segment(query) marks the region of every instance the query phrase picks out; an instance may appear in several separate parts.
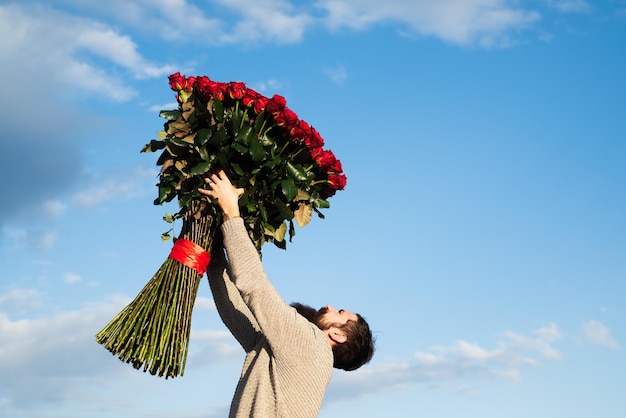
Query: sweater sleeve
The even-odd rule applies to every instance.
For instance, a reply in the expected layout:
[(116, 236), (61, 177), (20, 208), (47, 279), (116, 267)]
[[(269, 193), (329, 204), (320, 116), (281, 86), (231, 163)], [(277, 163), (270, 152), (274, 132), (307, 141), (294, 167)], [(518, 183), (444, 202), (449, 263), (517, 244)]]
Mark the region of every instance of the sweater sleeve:
[(233, 282), (241, 294), (243, 301), (249, 308), (263, 334), (266, 338), (272, 349), (274, 356), (278, 357), (293, 359), (295, 352), (308, 350), (317, 345), (322, 334), (317, 327), (311, 326), (310, 322), (300, 315), (282, 299), (265, 274), (259, 255), (249, 236), (242, 219), (238, 217), (225, 222), (222, 226), (222, 230)]
[(239, 292), (230, 278), (228, 264), (224, 255), (224, 250), (221, 248), (215, 250), (211, 256), (211, 261), (207, 273), (209, 283), (217, 310), (223, 322), (247, 353), (252, 350), (261, 336), (260, 330), (257, 323), (249, 309), (244, 302)]

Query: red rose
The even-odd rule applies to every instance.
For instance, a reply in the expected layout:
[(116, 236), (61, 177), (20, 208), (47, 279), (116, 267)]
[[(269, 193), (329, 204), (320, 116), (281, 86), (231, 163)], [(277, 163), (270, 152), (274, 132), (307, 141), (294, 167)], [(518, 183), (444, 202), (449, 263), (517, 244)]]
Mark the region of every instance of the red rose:
[(199, 92), (202, 97), (206, 100), (212, 99), (212, 98), (216, 99), (223, 100), (228, 84), (214, 81), (205, 76), (200, 77), (196, 78), (194, 86), (195, 90)]
[(298, 120), (296, 124), (291, 129), (290, 133), (296, 140), (301, 141), (305, 140), (307, 136), (311, 135), (311, 128), (306, 121), (302, 120)]
[(259, 94), (259, 95), (254, 102), (253, 105), (255, 112), (258, 114), (262, 113), (265, 109), (269, 101), (269, 99), (265, 96)]
[(207, 97), (209, 93), (209, 89), (208, 84), (212, 81), (207, 77), (205, 76), (201, 76), (196, 78), (194, 85), (195, 90), (202, 98), (207, 99)]
[(172, 90), (177, 92), (181, 88), (184, 83), (185, 77), (180, 74), (180, 72), (176, 72), (176, 73), (170, 75), (169, 78), (169, 83)]
[(232, 99), (236, 100), (240, 99), (245, 95), (246, 91), (246, 87), (245, 83), (241, 82), (230, 82), (227, 87), (227, 93)]
[(304, 141), (308, 149), (320, 148), (324, 145), (324, 141), (318, 131), (311, 127), (310, 130), (310, 134), (304, 137)]
[(330, 150), (324, 150), (320, 148), (315, 149), (311, 150), (311, 154), (314, 160), (320, 168), (330, 172), (342, 172), (342, 169), (340, 161), (336, 159), (334, 153)]
[(331, 168), (330, 171), (332, 171), (335, 173), (342, 173), (343, 171), (342, 165), (340, 160), (339, 159), (335, 159), (334, 164)]
[(248, 88), (245, 92), (242, 98), (242, 103), (247, 107), (252, 107), (260, 95), (259, 93), (252, 89)]
[(267, 103), (269, 99), (261, 94), (252, 89), (247, 88), (242, 98), (242, 101), (245, 106), (254, 108), (255, 113), (259, 114), (263, 112)]
[(329, 183), (334, 190), (344, 190), (345, 186), (346, 186), (347, 180), (346, 176), (343, 174), (338, 174), (334, 173), (329, 175), (328, 180)]
[(266, 106), (266, 109), (269, 113), (274, 114), (280, 111), (285, 108), (286, 104), (286, 100), (282, 96), (278, 95), (275, 94), (268, 102)]
[(187, 77), (187, 85), (185, 88), (185, 89), (187, 92), (191, 92), (193, 88), (193, 86), (195, 82), (196, 77), (191, 76), (193, 77)]
[(327, 199), (335, 194), (337, 190), (342, 190), (345, 188), (347, 181), (346, 176), (342, 174), (330, 174), (327, 181), (328, 182), (321, 186), (320, 195), (323, 199)]
[(169, 80), (170, 86), (172, 90), (177, 92), (180, 90), (184, 90), (188, 92), (191, 92), (193, 84), (195, 80), (195, 77), (190, 77), (188, 78), (180, 74), (180, 71), (169, 76)]
[(298, 117), (296, 113), (285, 107), (282, 111), (274, 114), (274, 120), (278, 126), (284, 126), (287, 130), (291, 130), (292, 127), (296, 126), (298, 119)]

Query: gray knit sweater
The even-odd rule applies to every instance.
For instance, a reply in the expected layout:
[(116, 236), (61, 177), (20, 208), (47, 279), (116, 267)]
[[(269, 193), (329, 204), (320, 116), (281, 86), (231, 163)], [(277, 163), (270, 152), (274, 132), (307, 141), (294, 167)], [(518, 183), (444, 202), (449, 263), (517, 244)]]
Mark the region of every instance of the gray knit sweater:
[(235, 218), (223, 223), (222, 228), (228, 263), (222, 250), (213, 252), (211, 262), (207, 272), (216, 307), (224, 323), (245, 350), (246, 356), (241, 376), (231, 404), (230, 417), (285, 418), (314, 417), (318, 415), (326, 389), (332, 373), (333, 355), (326, 335), (317, 327), (284, 302), (265, 275), (260, 258), (249, 237), (241, 218)]

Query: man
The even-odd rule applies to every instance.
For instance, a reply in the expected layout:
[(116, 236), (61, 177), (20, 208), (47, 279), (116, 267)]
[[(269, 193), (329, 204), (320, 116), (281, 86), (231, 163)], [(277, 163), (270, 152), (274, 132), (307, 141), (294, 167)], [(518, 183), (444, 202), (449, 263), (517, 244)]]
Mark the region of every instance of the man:
[(207, 179), (208, 188), (200, 192), (215, 199), (223, 212), (223, 224), (221, 228), (227, 259), (222, 248), (214, 249), (208, 271), (208, 276), (215, 303), (222, 320), (247, 353), (242, 372), (230, 409), (230, 417), (289, 418), (316, 417), (320, 410), (325, 390), (330, 380), (333, 366), (346, 370), (354, 370), (370, 361), (374, 351), (373, 339), (367, 322), (359, 315), (327, 306), (317, 311), (299, 304), (289, 305), (285, 303), (266, 277), (257, 251), (249, 237), (239, 211), (238, 199), (244, 190), (233, 187), (223, 170)]

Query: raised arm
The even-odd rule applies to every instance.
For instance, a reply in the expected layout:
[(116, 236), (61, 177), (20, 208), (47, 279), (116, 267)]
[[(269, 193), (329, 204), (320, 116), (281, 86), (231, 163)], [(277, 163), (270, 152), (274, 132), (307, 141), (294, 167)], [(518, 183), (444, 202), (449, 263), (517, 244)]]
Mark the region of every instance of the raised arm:
[(301, 342), (320, 337), (321, 333), (313, 333), (309, 322), (292, 308), (284, 302), (266, 276), (258, 253), (246, 231), (243, 220), (240, 216), (238, 200), (243, 191), (234, 187), (224, 173), (220, 172), (211, 176), (208, 180), (209, 189), (201, 192), (217, 200), (223, 212), (225, 221), (222, 227), (232, 281), (238, 290), (244, 302), (252, 313), (259, 327), (272, 347), (275, 355), (280, 356), (282, 350), (293, 350), (296, 345), (301, 348), (309, 346)]
[(261, 337), (261, 333), (254, 317), (244, 302), (237, 288), (232, 282), (228, 271), (229, 267), (225, 257), (223, 248), (218, 248), (213, 251), (210, 264), (207, 271), (208, 280), (210, 285), (216, 307), (223, 322), (240, 344), (246, 352), (251, 351)]

